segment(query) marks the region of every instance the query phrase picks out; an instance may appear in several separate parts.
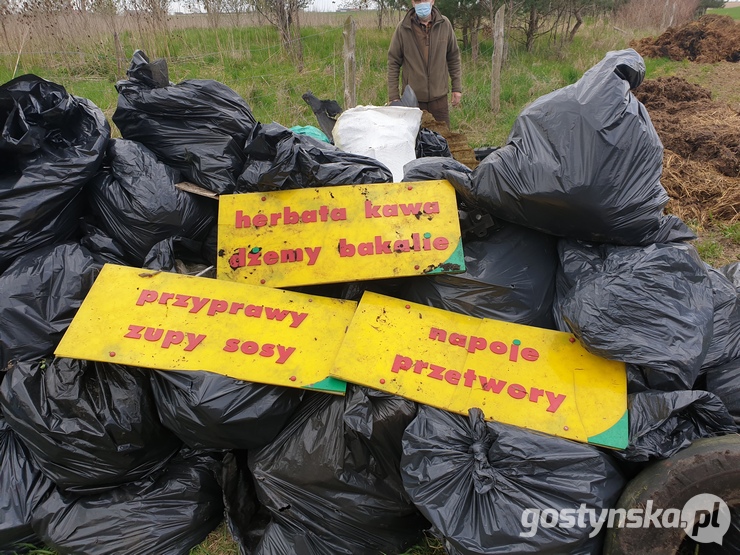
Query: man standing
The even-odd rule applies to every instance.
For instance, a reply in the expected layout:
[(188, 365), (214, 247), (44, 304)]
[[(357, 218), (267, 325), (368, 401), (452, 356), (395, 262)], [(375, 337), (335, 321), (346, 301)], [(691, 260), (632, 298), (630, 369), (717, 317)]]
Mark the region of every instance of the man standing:
[(402, 90), (409, 84), (416, 95), (420, 109), (429, 111), (437, 121), (444, 122), (450, 128), (448, 97), (450, 79), (452, 84), (452, 107), (459, 105), (462, 97), (461, 78), (461, 59), (456, 37), (451, 23), (434, 5), (434, 1), (411, 0), (413, 6), (396, 28), (392, 38), (388, 54), (388, 94), (390, 103), (399, 99), (399, 73), (402, 79)]

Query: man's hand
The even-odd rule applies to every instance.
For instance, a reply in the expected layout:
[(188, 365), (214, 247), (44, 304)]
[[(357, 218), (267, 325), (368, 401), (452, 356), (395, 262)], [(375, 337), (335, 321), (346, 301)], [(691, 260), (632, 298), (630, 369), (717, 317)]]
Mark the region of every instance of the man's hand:
[(451, 103), (453, 107), (455, 107), (459, 105), (461, 101), (462, 96), (462, 92), (453, 92), (452, 95)]

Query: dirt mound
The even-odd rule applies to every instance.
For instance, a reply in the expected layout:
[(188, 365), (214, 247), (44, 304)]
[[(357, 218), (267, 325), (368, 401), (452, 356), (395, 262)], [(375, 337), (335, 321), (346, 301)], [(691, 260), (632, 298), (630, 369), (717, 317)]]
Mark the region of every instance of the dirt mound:
[(730, 223), (740, 221), (740, 115), (725, 104), (712, 101), (710, 91), (677, 77), (668, 77), (646, 80), (634, 90), (635, 96), (647, 109), (654, 126), (665, 148), (663, 173), (661, 181), (671, 198), (667, 209), (686, 221), (694, 221), (703, 226), (710, 217)]
[(649, 37), (636, 41), (631, 42), (630, 46), (644, 57), (660, 58), (665, 57), (678, 61), (686, 59), (701, 63), (712, 63), (722, 61), (736, 62), (740, 61), (740, 27), (730, 16), (712, 15), (704, 16), (681, 27), (676, 28), (672, 27), (656, 38)]
[(422, 114), (421, 126), (438, 133), (444, 137), (448, 144), (450, 152), (455, 160), (463, 164), (472, 170), (476, 168), (479, 163), (476, 158), (474, 149), (470, 148), (467, 138), (463, 133), (451, 132), (445, 123), (437, 121), (430, 113), (425, 110)]

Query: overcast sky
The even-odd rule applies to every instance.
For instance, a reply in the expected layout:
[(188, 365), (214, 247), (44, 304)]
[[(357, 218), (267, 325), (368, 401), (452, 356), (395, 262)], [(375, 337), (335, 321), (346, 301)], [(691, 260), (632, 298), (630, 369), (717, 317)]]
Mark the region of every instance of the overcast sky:
[(314, 0), (312, 5), (307, 9), (310, 11), (320, 11), (324, 12), (329, 11), (336, 11), (337, 8), (341, 0)]

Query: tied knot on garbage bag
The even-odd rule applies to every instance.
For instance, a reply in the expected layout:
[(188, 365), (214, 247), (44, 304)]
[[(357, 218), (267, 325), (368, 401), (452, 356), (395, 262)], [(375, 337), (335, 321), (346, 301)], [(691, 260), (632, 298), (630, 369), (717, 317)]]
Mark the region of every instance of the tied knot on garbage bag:
[(470, 409), (469, 414), (473, 442), (470, 446), (470, 451), (474, 459), (473, 482), (476, 493), (483, 494), (496, 486), (496, 480), (495, 473), (489, 461), (489, 451), (495, 440), (493, 434), (489, 432), (484, 420), (482, 411), (479, 409)]

